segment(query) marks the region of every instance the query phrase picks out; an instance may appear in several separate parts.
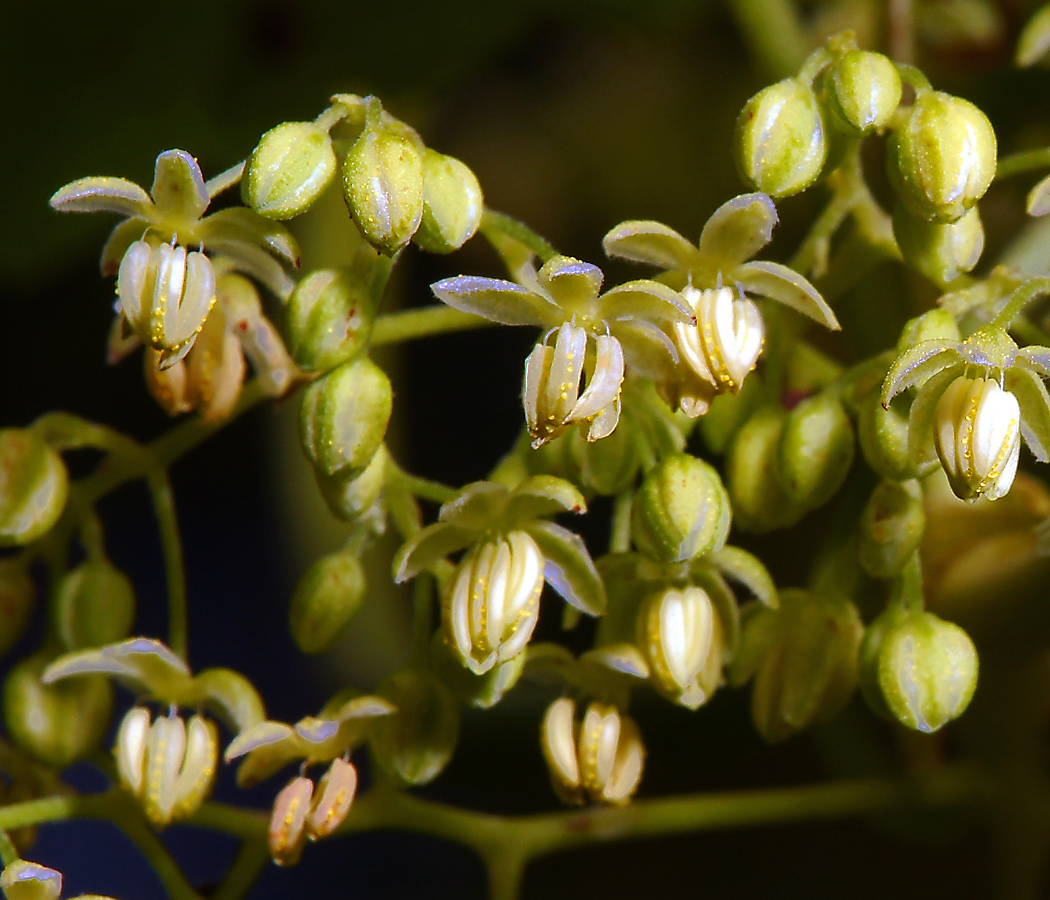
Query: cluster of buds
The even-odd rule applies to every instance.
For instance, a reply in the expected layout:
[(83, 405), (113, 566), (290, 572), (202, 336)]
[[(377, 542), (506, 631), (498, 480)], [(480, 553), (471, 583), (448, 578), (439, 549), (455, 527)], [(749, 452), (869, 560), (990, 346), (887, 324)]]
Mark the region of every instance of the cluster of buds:
[(614, 706), (595, 701), (590, 703), (581, 719), (577, 720), (575, 701), (564, 696), (551, 704), (544, 717), (541, 732), (541, 743), (555, 792), (566, 803), (581, 804), (587, 798), (594, 802), (618, 805), (627, 803), (641, 780), (645, 751), (640, 732), (634, 720), (622, 713)]
[(306, 841), (311, 841), (328, 836), (344, 821), (349, 812), (356, 792), (357, 771), (349, 760), (337, 757), (331, 764), (317, 785), (309, 778), (302, 774), (291, 780), (278, 794), (273, 805), (268, 834), (270, 853), (280, 866), (289, 866), (298, 862)]

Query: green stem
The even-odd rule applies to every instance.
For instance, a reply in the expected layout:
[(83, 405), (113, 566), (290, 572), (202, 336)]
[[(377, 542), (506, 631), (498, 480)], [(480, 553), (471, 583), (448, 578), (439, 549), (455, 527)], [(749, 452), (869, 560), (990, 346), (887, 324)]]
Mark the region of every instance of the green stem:
[(443, 305), (437, 305), (382, 315), (376, 320), (371, 337), (371, 346), (378, 346), (423, 338), (439, 334), (494, 326), (492, 321)]
[(0, 829), (0, 863), (6, 867), (18, 861), (20, 857), (6, 830)]
[(489, 900), (518, 900), (525, 867), (527, 861), (521, 847), (503, 847), (484, 856), (489, 878)]
[(218, 886), (210, 896), (210, 900), (240, 900), (251, 890), (271, 857), (265, 841), (247, 839), (242, 842), (241, 847), (234, 861)]
[(1041, 169), (1050, 167), (1050, 148), (1040, 148), (1027, 151), (1018, 152), (1001, 158), (998, 162), (995, 175), (996, 180), (1027, 172), (1034, 169)]
[(522, 222), (508, 215), (486, 208), (484, 212), (479, 230), (483, 233), (496, 231), (520, 243), (537, 256), (544, 263), (554, 257), (559, 255), (557, 250), (542, 237)]
[(894, 585), (892, 594), (889, 601), (889, 605), (898, 607), (903, 610), (921, 612), (925, 605), (920, 557), (917, 550), (908, 561)]
[(135, 815), (113, 816), (112, 820), (136, 846), (148, 862), (161, 882), (171, 900), (202, 900), (201, 896), (186, 879), (181, 870), (157, 835), (143, 823), (136, 812)]
[(631, 518), (634, 496), (633, 491), (627, 490), (617, 495), (615, 499), (612, 518), (609, 551), (613, 553), (623, 553), (630, 551), (631, 535)]
[(432, 603), (433, 599), (431, 578), (425, 573), (421, 573), (413, 580), (413, 615), (412, 638), (412, 655), (414, 664), (425, 667), (429, 661), (431, 636), (433, 626)]
[(165, 470), (159, 467), (147, 475), (146, 482), (151, 495), (158, 524), (167, 577), (169, 626), (168, 631), (168, 645), (176, 655), (185, 660), (188, 653), (188, 617), (185, 572), (181, 540), (170, 481)]
[(415, 476), (401, 469), (398, 477), (408, 491), (418, 498), (441, 504), (445, 503), (456, 497), (458, 493), (457, 489), (438, 482)]
[(1039, 296), (1050, 293), (1050, 277), (1036, 277), (1027, 281), (1019, 287), (1011, 294), (1002, 308), (986, 328), (987, 330), (1008, 329), (1014, 319), (1027, 304)]
[(812, 48), (812, 44), (803, 26), (794, 2), (790, 0), (730, 0), (729, 7), (749, 49), (752, 59), (765, 70), (768, 75), (778, 79), (793, 75), (802, 65)]

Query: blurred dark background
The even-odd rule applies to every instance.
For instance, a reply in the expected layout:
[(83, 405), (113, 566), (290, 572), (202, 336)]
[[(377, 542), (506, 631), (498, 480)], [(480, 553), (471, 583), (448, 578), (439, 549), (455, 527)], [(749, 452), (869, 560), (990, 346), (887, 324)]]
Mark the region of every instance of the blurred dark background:
[[(659, 218), (693, 239), (716, 206), (742, 190), (729, 156), (733, 122), (746, 97), (787, 71), (754, 61), (738, 21), (743, 4), (703, 0), (547, 0), (372, 3), (233, 0), (199, 6), (127, 2), (6, 4), (0, 30), (0, 73), (5, 84), (0, 164), (5, 205), (0, 242), (2, 424), (22, 426), (46, 409), (65, 409), (149, 440), (169, 424), (144, 391), (137, 356), (111, 369), (103, 362), (114, 288), (98, 276), (97, 254), (113, 220), (105, 216), (57, 216), (45, 202), (57, 187), (86, 174), (120, 175), (149, 186), (155, 155), (176, 146), (197, 156), (207, 178), (246, 156), (264, 131), (282, 121), (314, 118), (334, 92), (374, 93), (436, 148), (460, 157), (477, 172), (491, 206), (525, 220), (564, 252), (601, 264), (601, 235), (624, 218)], [(192, 666), (230, 665), (254, 679), (273, 718), (290, 721), (317, 710), (333, 690), (349, 682), (368, 690), (406, 654), (407, 606), (401, 596), (377, 587), (348, 639), (325, 658), (308, 660), (296, 651), (284, 627), (289, 593), (311, 559), (338, 546), (342, 532), (319, 500), (295, 441), (295, 402), (256, 410), (176, 465), (173, 474), (189, 572)], [(694, 835), (599, 848), (541, 860), (526, 875), (526, 897), (686, 896), (734, 897), (979, 898), (991, 892), (985, 838), (961, 822), (922, 822), (903, 835), (899, 824), (853, 822)], [(391, 442), (396, 456), (414, 471), (455, 485), (483, 477), (520, 429), (520, 365), (535, 335), (506, 328), (421, 342), (386, 360), (398, 391)], [(636, 710), (650, 751), (642, 795), (812, 782), (836, 771), (826, 751), (866, 732), (876, 750), (888, 739), (858, 707), (824, 731), (768, 750), (750, 728), (746, 694), (724, 692), (697, 714), (642, 700)], [(1047, 143), (1048, 75), (1009, 71), (1010, 47), (1031, 3), (917, 2), (917, 59), (937, 85), (981, 103), (997, 127), (1004, 150)], [(485, 872), (469, 852), (428, 839), (386, 833), (321, 843), (291, 872), (270, 867), (253, 896), (482, 898)], [(525, 686), (490, 714), (466, 714), (460, 751), (428, 795), (474, 807), (509, 812), (554, 809), (535, 735), (548, 694)], [(132, 847), (107, 825), (76, 823), (45, 827), (29, 857), (65, 871), (68, 897), (86, 890), (132, 900), (157, 896), (160, 889)], [(163, 634), (163, 573), (145, 491), (129, 486), (103, 505), (109, 554), (136, 582), (140, 633)], [(429, 303), (428, 283), (463, 271), (500, 274), (486, 249), (470, 247), (448, 259), (406, 253), (394, 295), (403, 307)], [(819, 32), (854, 26), (868, 47), (886, 50), (882, 0), (801, 4), (805, 25)], [(196, 882), (217, 880), (234, 851), (234, 844), (177, 825), (166, 836)], [(772, 256), (786, 259), (818, 207), (819, 191), (784, 204)], [(1021, 192), (993, 191), (983, 209), (994, 247), (994, 222), (1017, 223)], [(303, 235), (305, 256), (323, 259), (339, 232), (319, 218)], [(248, 795), (263, 808), (283, 783), (279, 776)], [(241, 797), (225, 772), (218, 795), (232, 801)], [(89, 771), (71, 773), (90, 787)]]

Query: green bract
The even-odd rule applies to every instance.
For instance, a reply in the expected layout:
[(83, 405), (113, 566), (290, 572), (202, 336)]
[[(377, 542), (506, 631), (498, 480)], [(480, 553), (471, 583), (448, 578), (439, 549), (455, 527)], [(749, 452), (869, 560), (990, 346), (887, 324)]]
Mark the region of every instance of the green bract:
[(308, 209), (329, 184), (335, 174), (336, 159), (327, 130), (318, 124), (310, 122), (288, 122), (277, 126), (264, 134), (247, 162), (241, 185), (241, 193), (245, 203), (267, 218), (280, 220), (294, 217)]

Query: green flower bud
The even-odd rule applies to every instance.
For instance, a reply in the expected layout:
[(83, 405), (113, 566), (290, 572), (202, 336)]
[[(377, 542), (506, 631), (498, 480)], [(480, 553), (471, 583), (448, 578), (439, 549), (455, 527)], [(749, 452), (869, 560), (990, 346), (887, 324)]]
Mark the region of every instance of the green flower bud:
[(884, 481), (876, 487), (864, 509), (859, 524), (858, 557), (863, 568), (872, 576), (878, 578), (890, 578), (899, 574), (918, 547), (925, 529), (925, 516), (922, 491), (916, 480), (903, 481)]
[(343, 164), (343, 188), (344, 198), (354, 220), (364, 237), (378, 249), (391, 255), (410, 241), (420, 224), (424, 202), (424, 182), (422, 154), (411, 138), (387, 130), (375, 129), (365, 131), (350, 150)]
[(354, 470), (327, 475), (315, 467), (314, 472), (322, 495), (334, 516), (349, 521), (358, 521), (374, 510), (386, 480), (386, 464), (389, 457), (384, 447), (381, 446), (363, 472), (358, 473)]
[(58, 585), (54, 601), (56, 627), (63, 643), (69, 651), (120, 642), (130, 633), (135, 613), (135, 598), (133, 586), (127, 577), (104, 557), (87, 561), (66, 574)]
[(863, 456), (873, 470), (883, 478), (899, 481), (915, 478), (918, 474), (909, 449), (908, 422), (908, 402), (905, 396), (896, 397), (887, 410), (881, 403), (881, 384), (877, 384), (859, 404), (858, 419), (858, 438)]
[(977, 652), (969, 636), (958, 626), (925, 611), (895, 608), (886, 611), (871, 625), (861, 650), (863, 676), (862, 687), (866, 699), (876, 712), (888, 712), (905, 726), (926, 733), (935, 731), (964, 712), (976, 688), (978, 669)]
[(825, 132), (818, 101), (811, 87), (795, 78), (788, 78), (762, 90), (748, 101), (737, 120), (734, 138), (734, 155), (743, 180), (750, 186), (775, 198), (796, 194), (812, 184), (821, 172), (826, 156)]
[(247, 162), (241, 184), (242, 198), (246, 204), (265, 217), (278, 220), (291, 218), (305, 212), (316, 200), (332, 180), (336, 167), (336, 159), (328, 131), (314, 122), (288, 122), (277, 126), (264, 134)]
[(896, 67), (890, 59), (882, 54), (868, 51), (853, 50), (844, 54), (835, 64), (828, 81), (828, 94), (832, 109), (836, 114), (834, 121), (843, 123), (849, 131), (862, 134), (880, 131), (886, 126), (901, 100), (902, 89), (901, 80)]
[(430, 674), (416, 670), (402, 670), (386, 678), (377, 692), (396, 707), (396, 713), (376, 719), (371, 731), (370, 746), (373, 758), (392, 778), (406, 785), (423, 785), (437, 777), (450, 760), (458, 739), (460, 714), (456, 701), (448, 689)]
[(777, 451), (777, 468), (782, 489), (791, 502), (807, 509), (819, 507), (831, 499), (848, 474), (854, 456), (854, 436), (850, 420), (839, 399), (830, 393), (825, 392), (801, 401), (787, 416), (780, 434)]
[(930, 340), (946, 340), (958, 342), (961, 338), (956, 318), (944, 308), (934, 308), (918, 316), (908, 320), (903, 327), (896, 349), (901, 354), (922, 342)]
[(320, 653), (329, 649), (361, 606), (366, 586), (364, 570), (357, 556), (342, 551), (322, 557), (311, 566), (299, 582), (293, 595), (289, 612), (289, 630), (299, 649), (308, 654)]
[(312, 272), (297, 285), (287, 304), (286, 322), (290, 351), (298, 366), (306, 371), (326, 371), (352, 358), (365, 347), (371, 333), (375, 315), (375, 301), (367, 283), (350, 269), (325, 269)]
[(61, 873), (53, 869), (26, 860), (17, 860), (4, 868), (0, 876), (0, 888), (7, 900), (57, 900), (61, 896), (63, 880)]
[(315, 382), (305, 392), (301, 406), (300, 435), (305, 454), (324, 475), (343, 473), (351, 477), (361, 473), (371, 461), (382, 443), (392, 409), (392, 389), (386, 374), (367, 357), (359, 357), (339, 367)]
[(903, 206), (898, 206), (893, 217), (894, 235), (906, 261), (936, 284), (946, 284), (976, 266), (984, 247), (984, 230), (977, 206), (971, 208), (955, 221), (948, 223), (928, 222), (911, 215)]
[(767, 615), (776, 616), (775, 634), (755, 673), (752, 697), (752, 717), (756, 728), (767, 741), (777, 742), (814, 723), (830, 719), (845, 705), (856, 688), (858, 675), (858, 652), (864, 629), (856, 609), (848, 599), (837, 594), (823, 595), (797, 590), (780, 592), (780, 609)]
[(782, 408), (776, 406), (759, 409), (738, 431), (729, 450), (727, 461), (727, 485), (732, 504), (732, 511), (737, 525), (747, 530), (762, 532), (789, 526), (802, 517), (804, 509), (791, 501), (781, 486), (777, 463), (779, 443), (786, 415)]
[(18, 641), (28, 623), (35, 599), (35, 584), (22, 562), (16, 558), (0, 559), (0, 657), (6, 654)]
[(422, 249), (434, 253), (449, 253), (457, 249), (473, 236), (479, 226), (484, 208), (484, 201), (480, 184), (471, 169), (459, 160), (427, 148), (423, 155), (424, 203), (421, 221), (413, 239)]
[(997, 148), (995, 134), (989, 121), (982, 111), (972, 103), (942, 92), (930, 91), (919, 96), (901, 125), (897, 128), (889, 145), (890, 175), (904, 204), (913, 215), (925, 221), (947, 223), (956, 221), (985, 193), (995, 173)]
[(0, 546), (21, 545), (27, 544), (50, 530), (64, 508), (68, 489), (68, 477), (62, 458), (44, 442), (43, 438), (31, 430), (17, 429), (2, 429), (0, 433)]
[(442, 681), (462, 704), (482, 709), (492, 708), (518, 681), (525, 667), (526, 654), (520, 653), (502, 663), (497, 663), (479, 676), (463, 665), (459, 658), (446, 641), (439, 630), (434, 636), (431, 645), (431, 661), (435, 671)]
[[(638, 444), (641, 436), (629, 428), (618, 428), (601, 441), (587, 441), (583, 432), (577, 429), (546, 445), (540, 449), (554, 448), (555, 452), (567, 450), (569, 477), (601, 495), (613, 496), (632, 486), (638, 471), (640, 461)], [(556, 472), (560, 470), (556, 465), (546, 471)]]
[(724, 544), (730, 527), (732, 514), (728, 495), (716, 470), (707, 463), (687, 454), (676, 454), (665, 459), (646, 476), (636, 496), (633, 509), (632, 533), (637, 546), (648, 555), (667, 561), (683, 561), (720, 549)]
[(112, 687), (107, 679), (100, 677), (85, 677), (48, 685), (41, 684), (40, 675), (52, 658), (39, 652), (22, 661), (8, 674), (4, 686), (4, 714), (8, 736), (22, 748), (51, 766), (60, 769), (85, 756), (99, 745), (107, 730), (112, 709), (113, 697)]

